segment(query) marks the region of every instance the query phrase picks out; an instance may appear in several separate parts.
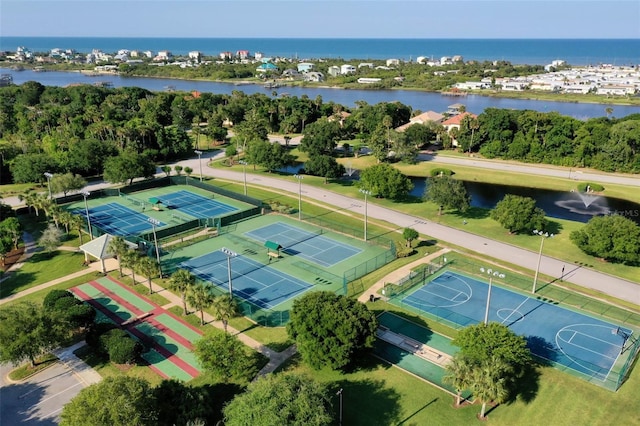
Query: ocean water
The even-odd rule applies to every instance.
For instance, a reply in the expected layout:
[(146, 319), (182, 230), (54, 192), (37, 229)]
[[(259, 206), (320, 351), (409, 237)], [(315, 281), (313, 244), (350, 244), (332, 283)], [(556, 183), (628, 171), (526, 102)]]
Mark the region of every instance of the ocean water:
[(169, 50), (175, 55), (181, 55), (193, 51), (199, 51), (206, 55), (211, 56), (227, 51), (247, 50), (252, 54), (260, 52), (269, 57), (282, 57), (303, 59), (320, 58), (363, 59), (384, 59), (395, 58), (407, 61), (423, 56), (436, 58), (459, 55), (465, 60), (504, 60), (516, 64), (545, 65), (558, 58), (572, 65), (592, 65), (604, 63), (618, 65), (640, 65), (640, 39), (375, 39), (235, 38), (103, 38), (79, 37), (0, 37), (0, 51), (14, 51), (19, 46), (24, 46), (35, 52), (47, 52), (54, 48), (72, 49), (85, 54), (96, 48), (108, 53), (114, 53), (121, 49), (158, 51)]

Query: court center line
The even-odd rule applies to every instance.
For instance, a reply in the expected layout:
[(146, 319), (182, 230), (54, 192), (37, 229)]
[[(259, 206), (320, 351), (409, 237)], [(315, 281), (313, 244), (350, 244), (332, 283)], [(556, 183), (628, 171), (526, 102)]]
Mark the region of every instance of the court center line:
[[(500, 323), (504, 325), (506, 321), (510, 319), (510, 317), (516, 313), (516, 312), (520, 313), (520, 308), (529, 300), (528, 296), (523, 302), (514, 309), (513, 308), (512, 312)], [(521, 315), (522, 318), (520, 319), (524, 320), (525, 315)]]

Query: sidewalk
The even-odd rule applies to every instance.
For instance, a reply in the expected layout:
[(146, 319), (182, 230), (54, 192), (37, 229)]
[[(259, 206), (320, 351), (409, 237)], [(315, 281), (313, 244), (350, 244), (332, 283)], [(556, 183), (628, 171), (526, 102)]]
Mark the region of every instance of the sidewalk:
[(54, 355), (64, 364), (78, 376), (85, 386), (85, 387), (100, 382), (102, 378), (95, 370), (74, 354), (76, 350), (86, 345), (86, 342), (83, 341), (66, 348), (61, 348), (53, 351)]
[(427, 263), (441, 255), (448, 253), (451, 250), (447, 248), (443, 248), (443, 249), (414, 261), (396, 270), (382, 278), (377, 282), (366, 292), (361, 295), (358, 299), (359, 301), (365, 303), (370, 301), (370, 295), (376, 295), (380, 289), (384, 288), (385, 283), (393, 283), (397, 282), (402, 278), (408, 275), (412, 269), (422, 264)]

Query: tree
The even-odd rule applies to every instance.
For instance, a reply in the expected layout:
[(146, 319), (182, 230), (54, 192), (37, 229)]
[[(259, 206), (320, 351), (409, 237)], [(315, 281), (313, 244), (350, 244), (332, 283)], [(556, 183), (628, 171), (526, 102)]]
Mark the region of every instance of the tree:
[(35, 366), (37, 357), (58, 346), (68, 333), (67, 323), (49, 311), (43, 309), (31, 302), (19, 302), (19, 303), (7, 306), (0, 310), (0, 363), (18, 363), (28, 359), (33, 367)]
[(120, 155), (106, 159), (104, 167), (104, 179), (111, 183), (126, 183), (131, 184), (135, 178), (141, 177), (150, 178), (155, 174), (156, 168), (152, 160), (145, 155), (141, 155), (135, 152), (129, 151), (123, 151)]
[(227, 332), (228, 324), (228, 320), (239, 315), (239, 308), (237, 303), (231, 295), (226, 294), (214, 298), (214, 299), (211, 305), (213, 312), (214, 319), (222, 321), (225, 333)]
[(519, 196), (510, 194), (507, 194), (495, 207), (491, 212), (491, 218), (498, 222), (511, 233), (524, 232), (529, 233), (535, 229), (543, 230), (546, 225), (545, 212), (541, 209), (535, 206), (535, 202), (532, 198)]
[(109, 242), (107, 249), (108, 253), (113, 255), (118, 259), (119, 276), (123, 278), (123, 273), (122, 269), (123, 265), (122, 259), (126, 256), (126, 253), (129, 249), (129, 247), (124, 239), (124, 238), (117, 236), (112, 238)]
[(411, 228), (405, 228), (403, 231), (403, 237), (406, 241), (408, 249), (409, 247), (410, 249), (412, 245), (412, 241), (417, 239), (419, 236), (419, 232)]
[(172, 167), (168, 165), (165, 165), (160, 168), (164, 174), (168, 177), (169, 177), (172, 169)]
[(150, 386), (144, 379), (126, 376), (105, 377), (101, 382), (83, 389), (67, 404), (62, 409), (60, 426), (88, 426), (101, 425), (124, 426), (136, 426), (153, 425), (156, 421), (156, 414), (153, 408), (153, 400)]
[(474, 366), (470, 360), (462, 355), (454, 355), (452, 358), (450, 363), (446, 365), (445, 369), (446, 373), (442, 378), (443, 382), (451, 384), (456, 390), (456, 406), (458, 407), (461, 405), (462, 393), (464, 389), (469, 389), (473, 381), (471, 376)]
[[(215, 298), (206, 284), (202, 283), (197, 283), (191, 288), (187, 294), (187, 300), (190, 305), (197, 310), (200, 311), (201, 325), (205, 325), (204, 318), (204, 309), (210, 307), (214, 302)], [(225, 333), (226, 331), (226, 322), (225, 324)]]
[(360, 181), (360, 186), (371, 191), (374, 196), (379, 197), (387, 198), (395, 200), (399, 200), (407, 196), (413, 186), (411, 180), (395, 168), (388, 164), (383, 163), (372, 166), (365, 169), (361, 172)]
[(183, 303), (183, 311), (185, 316), (188, 314), (186, 302), (186, 295), (190, 288), (194, 286), (196, 281), (196, 277), (190, 271), (183, 269), (179, 269), (171, 275), (169, 282), (169, 289), (180, 293)]
[(609, 216), (598, 216), (594, 217), (584, 226), (580, 229), (572, 232), (570, 238), (581, 250), (590, 255), (599, 257), (612, 262), (618, 262), (630, 265), (636, 265), (640, 264), (640, 227), (632, 220), (619, 215), (613, 215)]
[(53, 193), (58, 193), (62, 192), (65, 197), (70, 191), (77, 191), (82, 189), (87, 185), (87, 181), (81, 176), (76, 174), (70, 173), (63, 174), (58, 174), (54, 175), (51, 179), (51, 187)]
[(216, 330), (211, 330), (195, 343), (194, 348), (194, 352), (203, 368), (221, 378), (226, 382), (232, 379), (249, 379), (254, 372), (253, 359), (252, 355), (248, 351), (249, 349), (239, 340), (237, 336), (226, 333), (221, 333)]
[(62, 235), (62, 231), (57, 228), (54, 224), (49, 224), (47, 228), (43, 232), (41, 236), (38, 241), (38, 245), (41, 247), (50, 255), (56, 250), (61, 243)]
[(133, 281), (132, 285), (136, 286), (136, 274), (139, 267), (139, 263), (143, 257), (139, 251), (135, 250), (127, 250), (122, 258), (123, 265), (131, 270), (132, 276), (132, 281)]
[(501, 403), (506, 399), (511, 391), (517, 391), (515, 384), (517, 379), (522, 377), (532, 360), (530, 351), (527, 347), (525, 337), (517, 335), (506, 326), (495, 322), (491, 322), (487, 324), (481, 323), (464, 328), (452, 342), (461, 348), (454, 356), (453, 361), (447, 368), (447, 380), (455, 386), (459, 393), (464, 388), (469, 388), (476, 397), (483, 403), (480, 418), (484, 420), (486, 407), (488, 402)]
[(328, 179), (339, 178), (345, 174), (345, 169), (343, 165), (338, 163), (335, 158), (328, 155), (314, 155), (309, 157), (309, 160), (304, 165), (304, 170), (307, 174), (325, 177), (325, 183), (327, 183)]
[(453, 209), (464, 212), (470, 207), (471, 198), (466, 189), (463, 182), (452, 178), (448, 176), (436, 176), (438, 177), (428, 178), (427, 183), (427, 187), (424, 195), (426, 200), (434, 202), (440, 206), (438, 215), (442, 214), (442, 208)]
[(304, 135), (300, 144), (300, 150), (309, 154), (310, 158), (317, 155), (330, 155), (336, 147), (337, 142), (340, 138), (341, 130), (338, 122), (325, 119), (321, 119), (313, 123), (307, 125), (304, 130)]
[(147, 256), (142, 256), (136, 265), (139, 273), (146, 277), (149, 289), (150, 294), (153, 294), (152, 283), (152, 277), (159, 275), (159, 270), (158, 265), (156, 259), (153, 259)]
[(375, 332), (377, 328), (377, 320), (375, 316), (364, 304), (347, 297), (324, 291), (308, 293), (294, 301), (290, 314), (290, 321), (287, 325), (287, 330), (289, 334), (296, 342), (298, 350), (305, 362), (315, 369), (319, 369), (327, 366), (333, 369), (341, 369), (345, 367), (363, 352), (371, 348), (375, 339)]
[(184, 171), (188, 178), (189, 177), (190, 177), (193, 172), (193, 169), (190, 167), (187, 166), (183, 169)]
[(18, 244), (22, 236), (22, 227), (19, 221), (16, 217), (8, 217), (0, 222), (0, 234), (5, 235), (11, 240), (14, 250), (18, 248)]
[(249, 384), (246, 392), (235, 397), (224, 409), (224, 425), (229, 426), (251, 425), (258, 426), (285, 425), (325, 426), (333, 424), (331, 412), (330, 394), (325, 385), (303, 375), (283, 373), (267, 375)]

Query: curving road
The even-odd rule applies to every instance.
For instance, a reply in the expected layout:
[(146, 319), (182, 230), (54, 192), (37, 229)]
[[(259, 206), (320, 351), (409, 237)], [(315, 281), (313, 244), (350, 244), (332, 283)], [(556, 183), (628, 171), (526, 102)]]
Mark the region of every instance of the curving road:
[[(457, 245), (487, 256), (502, 260), (532, 270), (536, 270), (539, 254), (534, 252), (443, 225), (421, 218), (369, 203), (367, 210), (368, 216), (395, 224), (402, 228), (411, 227), (421, 233), (449, 243)], [(542, 256), (540, 264), (540, 272), (545, 275), (563, 279), (571, 283), (640, 305), (640, 284), (615, 277), (547, 256)], [(465, 165), (524, 173), (568, 177), (570, 170), (558, 168), (549, 168), (472, 159), (433, 156), (422, 160)], [(355, 199), (322, 189), (302, 184), (301, 189), (304, 196), (364, 216), (364, 204), (362, 199)], [(275, 188), (294, 194), (298, 193), (298, 181), (272, 178), (247, 174), (247, 184)], [(243, 173), (224, 169), (214, 169), (205, 167), (209, 160), (225, 155), (222, 151), (202, 153), (203, 175), (243, 182)], [(640, 178), (607, 174), (584, 172), (580, 178), (598, 182), (612, 182), (627, 185), (640, 186)], [(195, 171), (201, 170), (198, 157), (176, 163), (184, 167), (189, 166)], [(88, 191), (109, 185), (104, 183), (91, 184)], [(3, 202), (17, 206), (17, 198), (6, 198)], [(539, 286), (545, 284), (540, 281)]]
[[(535, 271), (537, 265), (539, 254), (534, 252), (443, 225), (421, 218), (369, 203), (367, 207), (368, 216), (395, 224), (402, 228), (411, 227), (422, 233), (443, 241), (463, 247), (481, 254), (506, 261)], [(562, 275), (564, 280), (580, 286), (598, 291), (608, 295), (640, 305), (640, 284), (615, 277), (550, 257), (542, 256), (540, 267), (540, 273), (560, 279)], [(363, 216), (364, 212), (364, 202), (326, 190), (302, 184), (301, 188), (303, 196), (320, 201)], [(526, 173), (531, 172), (546, 175), (556, 175), (550, 172), (563, 173), (557, 176), (568, 176), (566, 171), (559, 169), (539, 168), (525, 165), (503, 164), (488, 161), (459, 159), (452, 159), (476, 166)], [(272, 178), (247, 174), (248, 185), (259, 185), (278, 189), (295, 194), (298, 194), (298, 181)], [(209, 176), (243, 182), (243, 173), (224, 169), (215, 169), (204, 167), (202, 172)], [(584, 177), (594, 181), (607, 182), (601, 178), (606, 178), (617, 183), (624, 184), (629, 181), (640, 187), (640, 179), (622, 176), (585, 173)], [(199, 170), (198, 158), (179, 162), (183, 167), (188, 166), (195, 170)], [(207, 153), (206, 158), (203, 154), (203, 161), (219, 157), (224, 154)], [(439, 157), (438, 160), (451, 160), (451, 157)], [(539, 281), (538, 286), (545, 284)]]

